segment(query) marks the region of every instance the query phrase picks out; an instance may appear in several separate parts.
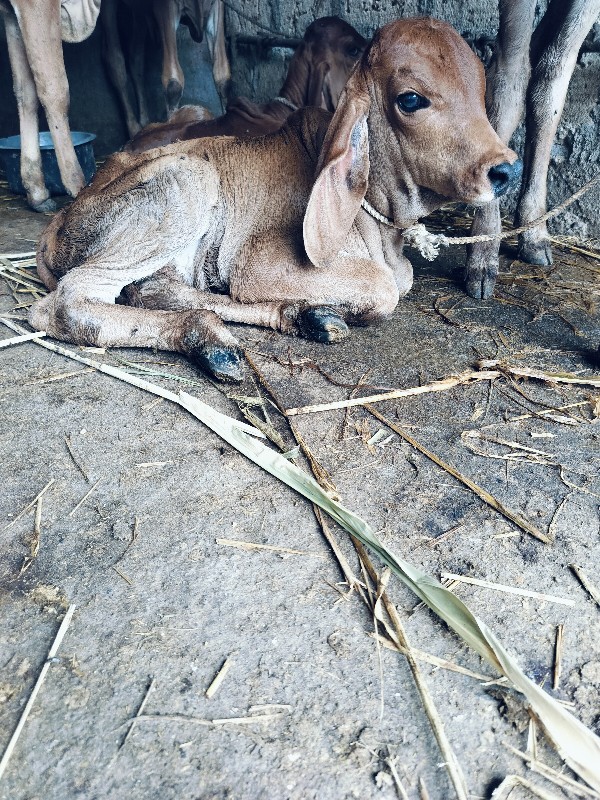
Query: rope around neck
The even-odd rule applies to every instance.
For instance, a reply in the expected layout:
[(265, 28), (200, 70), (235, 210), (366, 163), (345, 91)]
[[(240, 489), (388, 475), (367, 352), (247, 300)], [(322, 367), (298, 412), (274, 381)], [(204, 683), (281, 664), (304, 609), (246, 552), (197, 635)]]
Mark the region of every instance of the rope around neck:
[(293, 111), (297, 111), (298, 107), (285, 97), (281, 96), (277, 96), (273, 98), (273, 101), (279, 102), (288, 107)]
[(448, 237), (443, 234), (435, 234), (427, 230), (424, 224), (416, 223), (404, 229), (393, 221), (376, 210), (364, 198), (361, 204), (362, 208), (375, 219), (383, 224), (401, 231), (406, 243), (418, 249), (423, 257), (428, 260), (433, 261), (439, 253), (440, 246), (460, 245), (503, 240), (527, 231), (558, 215), (569, 206), (575, 202), (584, 194), (600, 182), (600, 174), (586, 183), (577, 191), (555, 208), (529, 223), (523, 226), (502, 232), (497, 234), (456, 237)]

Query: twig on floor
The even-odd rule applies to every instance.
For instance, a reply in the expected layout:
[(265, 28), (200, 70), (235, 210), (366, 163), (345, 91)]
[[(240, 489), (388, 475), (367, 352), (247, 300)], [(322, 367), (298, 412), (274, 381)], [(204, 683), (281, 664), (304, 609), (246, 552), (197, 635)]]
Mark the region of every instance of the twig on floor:
[(542, 542), (547, 543), (551, 541), (549, 537), (526, 520), (505, 506), (493, 496), (422, 445), (402, 428), (391, 420), (381, 414), (372, 406), (367, 405), (366, 407), (369, 412), (408, 442), (423, 454), (466, 486), (485, 502), (520, 528)]
[(1, 779), (16, 745), (19, 737), (43, 683), (70, 624), (75, 610), (75, 605), (71, 604), (68, 608), (64, 617), (35, 684), (27, 702), (0, 762), (0, 779)]

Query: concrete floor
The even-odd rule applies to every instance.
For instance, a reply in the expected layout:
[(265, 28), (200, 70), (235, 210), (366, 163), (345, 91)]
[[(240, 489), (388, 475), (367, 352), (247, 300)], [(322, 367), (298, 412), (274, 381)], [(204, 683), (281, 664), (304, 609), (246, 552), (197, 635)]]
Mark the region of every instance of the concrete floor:
[[(201, 799), (327, 800), (400, 797), (389, 768), (390, 757), (409, 798), (429, 796), (441, 800), (454, 795), (404, 656), (375, 645), (373, 616), (355, 595), (343, 600), (343, 576), (309, 505), (248, 461), (178, 407), (28, 343), (0, 350), (1, 525), (0, 746), (3, 750), (29, 696), (68, 603), (78, 608), (0, 784), (1, 800)], [(454, 590), (492, 627), (523, 667), (588, 725), (597, 726), (600, 682), (600, 612), (567, 566), (573, 562), (598, 579), (600, 434), (593, 410), (600, 392), (588, 388), (499, 379), (378, 405), (380, 412), (552, 537), (546, 545), (523, 533), (363, 409), (298, 416), (297, 428), (338, 489), (344, 503), (368, 521), (393, 550), (434, 575), (450, 572), (573, 599), (573, 607), (461, 584)], [(417, 260), (415, 287), (384, 325), (354, 330), (347, 341), (332, 348), (249, 327), (235, 329), (285, 407), (346, 398), (360, 380), (372, 387), (410, 387), (471, 368), (478, 358), (498, 357), (514, 365), (591, 375), (600, 334), (597, 304), (600, 261), (557, 248), (554, 268), (540, 269), (518, 263), (507, 248), (495, 299), (478, 303), (465, 295), (457, 275), (463, 254), (457, 247), (432, 264)], [(507, 747), (527, 748), (527, 716), (520, 702), (479, 680), (420, 663), (473, 798), (486, 798), (506, 774), (526, 775), (559, 798), (569, 796), (532, 773)], [(414, 647), (491, 677), (495, 673), (393, 579), (388, 589)], [(117, 350), (90, 357), (118, 365), (124, 360), (192, 381), (187, 390), (231, 416), (240, 416), (235, 403), (175, 354)], [(33, 250), (45, 219), (26, 210), (20, 198), (0, 199), (0, 253)], [(23, 575), (34, 523), (33, 511), (5, 527), (52, 478), (43, 502), (39, 553)], [(564, 648), (559, 689), (551, 690), (556, 630), (564, 624)], [(209, 700), (204, 693), (228, 656), (234, 662), (217, 694)], [(247, 551), (220, 541), (225, 538), (296, 550), (300, 555), (265, 549)], [(273, 716), (253, 722), (203, 725), (196, 722), (267, 713)], [(269, 406), (269, 414), (289, 450), (295, 443), (283, 419)], [(561, 771), (564, 767), (539, 735), (539, 758)], [(0, 311), (11, 312), (16, 300), (0, 278)], [(354, 570), (360, 571), (347, 536), (331, 525)], [(129, 732), (127, 723), (147, 697), (144, 714), (169, 716), (142, 720)], [(499, 439), (551, 454), (531, 460)], [(257, 397), (251, 370), (239, 394)], [(150, 380), (177, 391), (181, 383), (154, 375)], [(461, 437), (464, 431), (479, 431), (487, 440)], [(466, 445), (475, 442), (484, 455), (475, 455)], [(575, 403), (551, 416), (539, 413)], [(386, 436), (367, 443), (381, 428)]]

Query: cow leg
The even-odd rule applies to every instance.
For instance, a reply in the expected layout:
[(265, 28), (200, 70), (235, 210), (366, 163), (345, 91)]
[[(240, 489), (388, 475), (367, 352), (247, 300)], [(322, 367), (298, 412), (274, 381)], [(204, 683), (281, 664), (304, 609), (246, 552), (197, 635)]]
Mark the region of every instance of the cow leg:
[(134, 24), (131, 38), (130, 55), (130, 73), (136, 96), (138, 108), (138, 114), (139, 122), (142, 128), (146, 127), (150, 121), (150, 117), (147, 104), (145, 88), (145, 51), (147, 27), (143, 24)]
[(211, 8), (206, 25), (206, 37), (213, 68), (213, 76), (220, 99), (223, 112), (225, 111), (230, 88), (231, 74), (230, 66), (227, 54), (225, 39), (225, 9), (222, 0), (213, 0)]
[[(115, 89), (123, 110), (126, 125), (129, 137), (133, 137), (141, 128), (129, 95), (127, 69), (119, 35), (117, 15), (118, 0), (103, 0), (100, 18), (103, 30), (102, 56), (109, 78)], [(137, 28), (137, 21), (134, 20), (134, 28)]]
[(176, 37), (176, 33), (180, 20), (179, 16), (180, 12), (179, 6), (176, 0), (155, 0), (152, 7), (155, 19), (158, 27), (163, 53), (162, 76), (162, 83), (165, 95), (168, 117), (178, 107), (184, 88), (184, 76), (178, 59)]
[(49, 194), (44, 181), (39, 144), (39, 135), (37, 110), (39, 103), (32, 74), (28, 63), (24, 45), (16, 18), (11, 13), (4, 16), (9, 56), (13, 78), (13, 85), (19, 114), (21, 143), (21, 164), (20, 169), (22, 182), (27, 194), (27, 201), (34, 210), (42, 212), (55, 210), (55, 203), (49, 199)]
[[(535, 4), (529, 0), (499, 0), (500, 23), (493, 58), (488, 70), (486, 96), (487, 113), (492, 125), (504, 143), (508, 143), (522, 116), (530, 70), (529, 51), (535, 8)], [(465, 273), (467, 294), (477, 299), (484, 299), (492, 296), (499, 265), (499, 241), (494, 241), (487, 243), (478, 243), (468, 247)], [(488, 204), (476, 210), (471, 231), (472, 235), (500, 233), (501, 227), (499, 200), (494, 200)]]
[(150, 310), (113, 304), (112, 300), (131, 279), (131, 272), (80, 267), (72, 270), (63, 277), (55, 291), (35, 302), (30, 311), (29, 322), (36, 330), (44, 330), (53, 337), (76, 344), (106, 347), (145, 347), (182, 353), (203, 370), (222, 380), (241, 380), (239, 345), (216, 314), (204, 310), (176, 311)]
[(50, 131), (54, 144), (62, 182), (67, 192), (74, 197), (86, 183), (72, 143), (68, 121), (69, 91), (62, 51), (61, 24), (58, 3), (35, 3), (34, 5), (19, 3), (19, 23), (28, 60), (35, 83), (38, 97), (45, 111)]
[[(527, 129), (524, 179), (516, 217), (518, 225), (526, 225), (546, 212), (547, 176), (552, 146), (564, 105), (568, 87), (576, 62), (579, 50), (587, 33), (600, 13), (600, 0), (552, 0), (546, 15), (535, 34), (532, 50), (533, 56), (533, 73), (527, 99)], [(547, 265), (553, 263), (546, 225), (542, 224), (522, 234), (520, 238), (520, 255), (523, 260), (531, 264)]]
[(158, 310), (183, 311), (204, 309), (216, 313), (223, 321), (246, 324), (252, 324), (285, 332), (293, 332), (294, 324), (284, 313), (290, 302), (270, 302), (245, 304), (233, 300), (230, 296), (197, 289), (181, 281), (178, 276), (169, 271), (166, 275), (157, 274), (137, 284), (126, 287), (124, 293), (131, 305)]

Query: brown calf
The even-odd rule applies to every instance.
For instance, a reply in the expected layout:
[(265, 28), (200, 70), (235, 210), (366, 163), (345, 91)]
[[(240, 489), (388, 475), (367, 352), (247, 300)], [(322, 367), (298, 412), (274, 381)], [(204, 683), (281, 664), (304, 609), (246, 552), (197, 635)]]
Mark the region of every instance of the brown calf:
[[(44, 234), (38, 250), (38, 271), (43, 281), (57, 289), (33, 305), (29, 318), (33, 327), (65, 341), (104, 346), (154, 347), (184, 353), (208, 372), (222, 379), (240, 380), (241, 367), (237, 343), (222, 321), (256, 324), (330, 343), (348, 335), (347, 323), (367, 323), (390, 314), (412, 283), (412, 266), (402, 254), (402, 233), (379, 223), (362, 206), (363, 200), (403, 228), (450, 200), (484, 204), (507, 187), (516, 156), (495, 134), (485, 114), (483, 66), (450, 25), (426, 17), (392, 22), (378, 31), (347, 83), (334, 116), (316, 108), (293, 113), (281, 131), (258, 139), (212, 138), (174, 144), (135, 156), (121, 152), (112, 158), (70, 207), (56, 216)], [(115, 299), (130, 282), (137, 282), (144, 308), (115, 305)]]
[(351, 26), (337, 17), (325, 17), (315, 21), (308, 28), (290, 63), (286, 78), (278, 98), (260, 106), (242, 97), (229, 103), (226, 113), (217, 119), (187, 122), (178, 115), (165, 123), (152, 125), (138, 133), (124, 148), (128, 152), (140, 153), (157, 146), (163, 146), (172, 142), (219, 135), (234, 135), (242, 137), (256, 137), (278, 130), (294, 110), (306, 106), (317, 106), (333, 112), (352, 69), (366, 46), (366, 40)]

